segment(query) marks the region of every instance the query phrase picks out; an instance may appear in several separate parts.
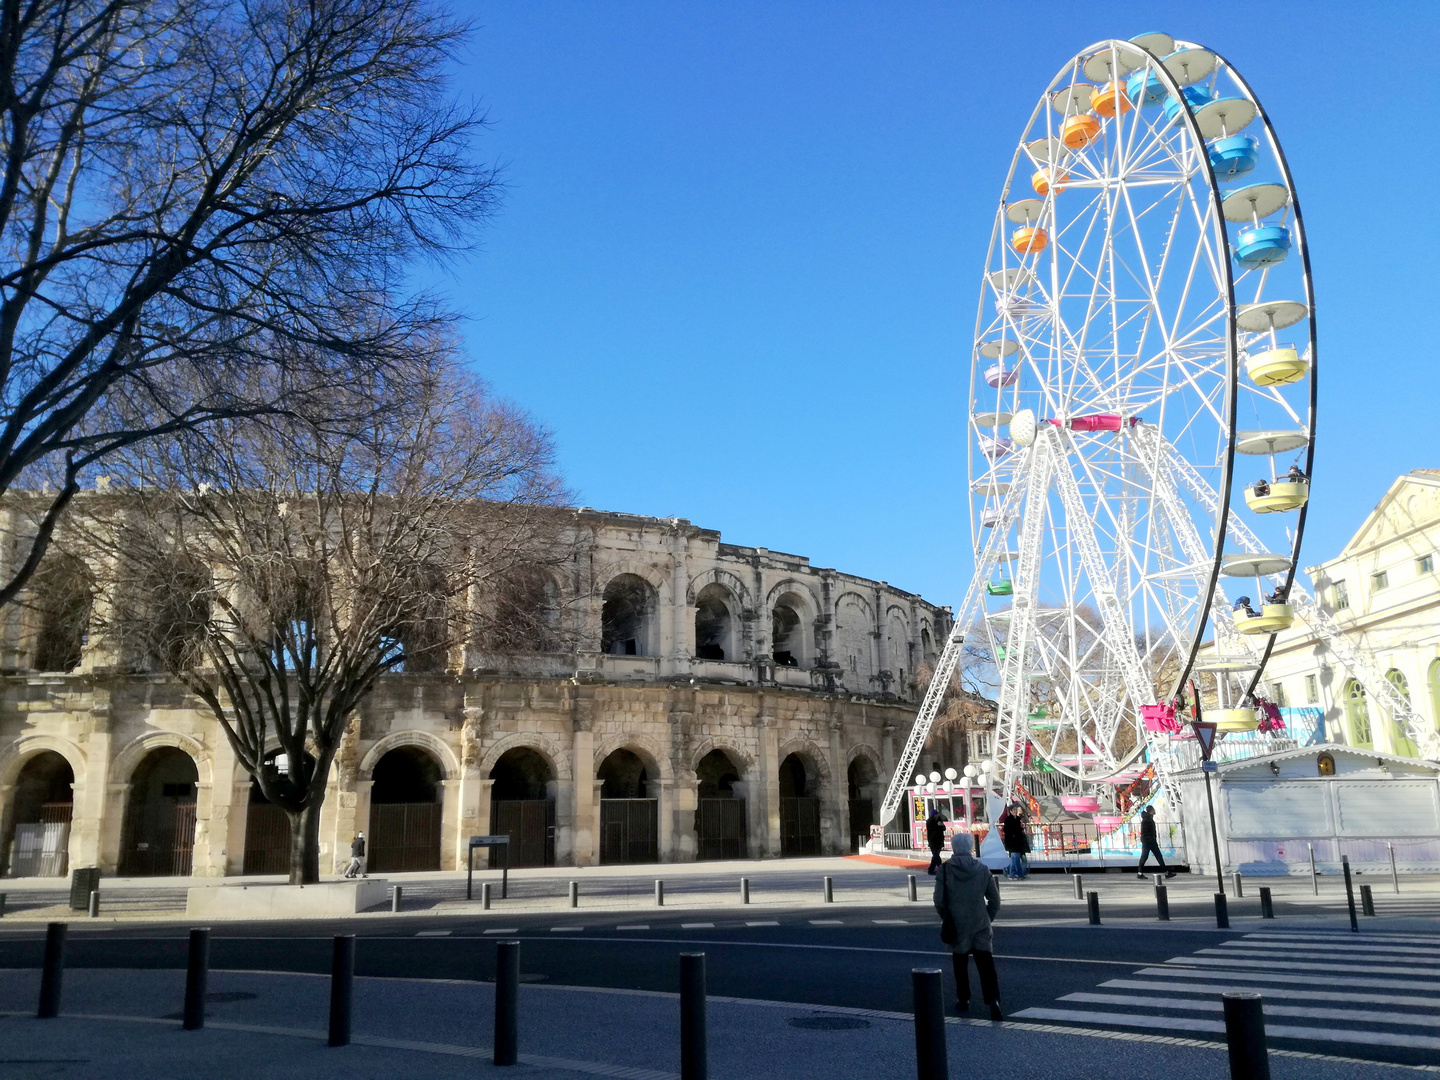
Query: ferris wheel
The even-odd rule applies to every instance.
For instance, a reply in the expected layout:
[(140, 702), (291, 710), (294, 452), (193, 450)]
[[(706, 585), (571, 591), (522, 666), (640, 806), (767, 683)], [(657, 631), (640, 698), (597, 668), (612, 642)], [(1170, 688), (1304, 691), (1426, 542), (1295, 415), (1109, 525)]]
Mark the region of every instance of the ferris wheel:
[[(1295, 618), (1288, 599), (1303, 532), (1313, 456), (1316, 336), (1306, 242), (1290, 171), (1264, 109), (1237, 69), (1211, 49), (1152, 33), (1093, 44), (1067, 62), (1041, 95), (1019, 140), (1002, 191), (981, 286), (966, 422), (975, 577), (916, 724), (921, 744), (966, 637), (989, 645), (998, 679), (998, 716), (992, 771), (1007, 797), (1025, 768), (1053, 770), (1075, 787), (1128, 782), (1150, 763), (1163, 771), (1185, 729), (1172, 706), (1193, 683), (1208, 716), (1227, 732), (1254, 730), (1261, 721), (1253, 698), (1275, 634)], [(913, 771), (908, 744), (896, 780)]]

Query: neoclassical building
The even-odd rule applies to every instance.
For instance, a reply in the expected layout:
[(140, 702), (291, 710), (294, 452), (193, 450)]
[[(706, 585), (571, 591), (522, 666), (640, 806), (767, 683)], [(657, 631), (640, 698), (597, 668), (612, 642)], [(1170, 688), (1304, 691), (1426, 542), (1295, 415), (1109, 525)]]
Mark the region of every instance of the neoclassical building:
[[(567, 647), (496, 653), (472, 647), (449, 670), (387, 674), (353, 720), (330, 777), (322, 821), (322, 871), (343, 867), (354, 832), (367, 832), (374, 872), (463, 868), (468, 836), (504, 832), (512, 837), (512, 865), (671, 861), (838, 853), (867, 832), (917, 706), (917, 676), (950, 632), (950, 612), (887, 584), (813, 566), (803, 557), (722, 543), (719, 533), (676, 520), (582, 510), (564, 510), (579, 541), (571, 570), (541, 590), (567, 627)], [(289, 826), (240, 768), (219, 725), (169, 677), (109, 663), (105, 643), (92, 640), (85, 577), (48, 558), (25, 603), (0, 616), (0, 853), (8, 875), (65, 873), (68, 866), (99, 866), (104, 874), (226, 874), (283, 872)]]

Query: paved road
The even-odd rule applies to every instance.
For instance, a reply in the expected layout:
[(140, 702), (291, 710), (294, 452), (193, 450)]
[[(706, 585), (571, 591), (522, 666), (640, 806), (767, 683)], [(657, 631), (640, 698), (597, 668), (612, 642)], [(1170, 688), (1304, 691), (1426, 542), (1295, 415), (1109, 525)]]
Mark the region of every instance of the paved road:
[[(1350, 935), (1333, 929), (1264, 931), (1258, 922), (1231, 934), (1196, 924), (1076, 925), (1077, 904), (1052, 887), (1003, 912), (995, 933), (1005, 1012), (1014, 1019), (1209, 1039), (1221, 1037), (1217, 995), (1226, 987), (1263, 991), (1274, 1045), (1340, 1056), (1414, 1064), (1440, 1064), (1440, 933)], [(712, 995), (902, 1011), (910, 1006), (908, 972), (916, 966), (949, 966), (936, 936), (938, 922), (927, 906), (836, 906), (635, 913), (565, 912), (352, 919), (332, 922), (228, 924), (215, 934), (211, 963), (218, 969), (329, 972), (330, 934), (356, 933), (359, 974), (471, 980), (493, 978), (494, 938), (520, 939), (524, 979), (566, 985), (674, 991), (679, 951), (705, 951)], [(184, 925), (114, 925), (104, 930), (77, 923), (66, 958), (72, 966), (140, 968), (184, 966)], [(38, 967), (42, 950), (40, 929), (11, 925), (0, 939), (0, 967)], [(1192, 888), (1178, 897), (1176, 917), (1210, 912), (1204, 893)], [(1148, 901), (1145, 890), (1132, 890), (1136, 912)]]

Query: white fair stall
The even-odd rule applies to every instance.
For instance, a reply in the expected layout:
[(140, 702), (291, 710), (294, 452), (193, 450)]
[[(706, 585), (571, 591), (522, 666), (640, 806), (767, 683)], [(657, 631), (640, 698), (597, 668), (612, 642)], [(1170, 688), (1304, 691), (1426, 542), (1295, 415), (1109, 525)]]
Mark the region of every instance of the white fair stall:
[[(1310, 873), (1311, 851), (1319, 872), (1339, 872), (1343, 854), (1357, 872), (1390, 872), (1392, 855), (1399, 872), (1440, 871), (1440, 763), (1330, 744), (1324, 744), (1219, 764), (1211, 779), (1222, 870), (1260, 876)], [(1187, 858), (1193, 872), (1214, 874), (1215, 860), (1203, 775), (1198, 768), (1178, 774)]]

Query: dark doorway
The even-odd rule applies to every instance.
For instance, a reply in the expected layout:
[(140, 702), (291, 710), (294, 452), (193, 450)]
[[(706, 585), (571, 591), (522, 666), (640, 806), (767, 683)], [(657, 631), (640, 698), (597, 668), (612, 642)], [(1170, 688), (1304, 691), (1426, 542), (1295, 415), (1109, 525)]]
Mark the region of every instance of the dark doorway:
[(870, 828), (875, 824), (875, 788), (878, 782), (878, 775), (874, 765), (867, 757), (857, 757), (850, 764), (847, 771), (849, 810), (849, 843), (852, 852), (858, 852), (863, 844), (868, 841)]
[(439, 870), (441, 857), (442, 773), (438, 761), (417, 747), (401, 747), (386, 753), (374, 766), (366, 869), (371, 873)]
[(22, 768), (16, 781), (11, 824), (13, 829), (4, 848), (9, 858), (8, 873), (14, 877), (47, 876), (65, 876), (67, 869), (69, 832), (72, 818), (74, 774), (69, 762), (58, 752), (44, 751), (29, 759)]
[(811, 856), (820, 854), (820, 800), (811, 791), (818, 786), (812, 780), (802, 758), (793, 752), (782, 761), (779, 772), (779, 786), (781, 818), (781, 857)]
[(602, 635), (601, 652), (610, 655), (651, 655), (653, 645), (651, 628), (655, 606), (653, 590), (645, 580), (633, 574), (621, 574), (607, 585), (603, 595), (601, 622)]
[(696, 602), (695, 629), (696, 648), (695, 655), (697, 659), (720, 661), (736, 658), (732, 640), (732, 621), (731, 608), (725, 601), (730, 597), (722, 586), (711, 584), (701, 590)]
[(167, 747), (152, 751), (139, 764), (132, 775), (123, 831), (120, 870), (121, 876), (189, 876), (192, 871), (198, 773), (194, 762), (187, 753), (177, 748)]
[(697, 858), (702, 860), (746, 858), (748, 829), (746, 801), (741, 795), (743, 788), (738, 768), (724, 751), (716, 749), (705, 755), (697, 765), (698, 796), (696, 829), (697, 839)]
[(491, 834), (509, 836), (509, 866), (514, 867), (550, 866), (555, 864), (555, 777), (546, 759), (535, 750), (521, 747), (508, 751), (497, 761), (489, 776), (493, 781), (491, 811)]
[(597, 772), (597, 779), (602, 782), (600, 805), (600, 860), (602, 864), (647, 863), (658, 861), (658, 799), (649, 797), (651, 778), (642, 760), (630, 750), (618, 749), (606, 757)]
[(778, 666), (800, 666), (803, 660), (803, 631), (800, 618), (794, 606), (782, 601), (772, 611), (772, 658)]
[[(243, 870), (246, 875), (289, 874), (291, 830), (289, 817), (281, 807), (271, 803), (262, 791), (259, 781), (252, 777), (248, 802)], [(288, 756), (276, 749), (265, 757), (262, 767), (268, 774), (272, 784), (286, 788), (291, 783)], [(303, 788), (314, 768), (314, 759), (306, 753), (302, 766), (304, 775), (297, 780), (297, 786)]]

